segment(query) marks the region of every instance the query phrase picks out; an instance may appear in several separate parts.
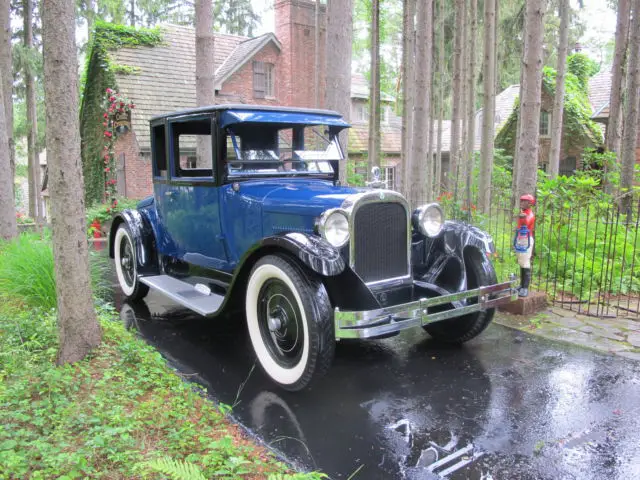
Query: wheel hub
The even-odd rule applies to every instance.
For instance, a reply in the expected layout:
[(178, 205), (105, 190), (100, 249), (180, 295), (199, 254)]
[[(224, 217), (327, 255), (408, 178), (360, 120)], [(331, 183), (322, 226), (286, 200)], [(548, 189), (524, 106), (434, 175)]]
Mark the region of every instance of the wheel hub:
[(278, 330), (282, 327), (282, 322), (280, 318), (276, 317), (269, 317), (268, 322), (270, 332), (274, 332)]

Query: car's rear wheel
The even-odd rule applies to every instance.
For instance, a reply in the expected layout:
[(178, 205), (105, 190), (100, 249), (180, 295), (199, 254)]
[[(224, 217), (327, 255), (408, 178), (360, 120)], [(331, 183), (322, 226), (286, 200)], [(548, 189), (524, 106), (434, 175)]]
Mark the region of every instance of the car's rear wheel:
[(129, 229), (125, 223), (118, 225), (114, 241), (114, 255), (116, 274), (120, 287), (126, 299), (134, 301), (142, 298), (146, 296), (149, 290), (149, 286), (140, 283), (137, 273), (137, 261), (133, 239)]
[[(494, 316), (495, 308), (484, 310), (423, 326), (426, 332), (437, 340), (454, 344), (461, 344), (474, 338), (487, 328)], [(497, 283), (497, 278), (494, 270), (485, 254), (477, 250), (472, 250), (465, 257), (465, 267), (467, 278), (467, 289), (474, 289), (483, 286)], [(449, 304), (443, 308), (453, 308)]]
[(286, 390), (297, 391), (308, 385), (311, 380), (325, 374), (333, 359), (335, 347), (335, 336), (333, 328), (333, 314), (328, 295), (323, 284), (316, 278), (305, 272), (291, 260), (283, 256), (268, 255), (258, 261), (251, 272), (246, 291), (246, 312), (249, 335), (260, 366), (273, 381)]

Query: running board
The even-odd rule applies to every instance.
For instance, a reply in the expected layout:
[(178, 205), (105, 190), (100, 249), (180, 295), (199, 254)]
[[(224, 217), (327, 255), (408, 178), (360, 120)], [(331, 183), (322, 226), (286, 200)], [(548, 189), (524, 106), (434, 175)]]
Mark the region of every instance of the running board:
[(157, 276), (140, 277), (140, 282), (147, 285), (163, 294), (169, 298), (191, 310), (196, 312), (204, 316), (209, 316), (214, 314), (218, 311), (224, 300), (224, 296), (213, 293), (206, 294), (201, 292), (192, 285), (167, 275), (155, 275)]

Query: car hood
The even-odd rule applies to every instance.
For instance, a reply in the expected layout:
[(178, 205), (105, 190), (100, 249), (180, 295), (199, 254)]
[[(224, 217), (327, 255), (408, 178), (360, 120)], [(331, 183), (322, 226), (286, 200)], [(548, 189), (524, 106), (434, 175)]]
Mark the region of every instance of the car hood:
[(317, 216), (327, 209), (339, 207), (348, 196), (363, 190), (351, 187), (335, 186), (330, 182), (319, 180), (292, 179), (288, 180), (276, 179), (278, 180), (250, 181), (241, 183), (239, 193), (245, 198), (261, 204), (263, 213), (285, 213), (291, 215)]

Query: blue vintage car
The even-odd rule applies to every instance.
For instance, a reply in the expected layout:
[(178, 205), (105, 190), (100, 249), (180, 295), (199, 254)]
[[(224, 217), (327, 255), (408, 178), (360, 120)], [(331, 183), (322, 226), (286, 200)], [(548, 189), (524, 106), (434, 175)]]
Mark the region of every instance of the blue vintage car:
[(114, 258), (118, 281), (125, 296), (132, 300), (143, 298), (151, 288), (203, 316), (216, 317), (233, 312), (244, 312), (253, 349), (265, 374), (286, 390), (300, 390), (330, 367), (336, 341), (343, 339), (383, 338), (408, 328), (422, 327), (434, 338), (458, 344), (474, 338), (489, 325), (497, 305), (511, 300), (513, 293), (510, 282), (499, 283), (489, 258), (495, 247), (489, 235), (461, 222), (445, 221), (442, 208), (434, 202), (412, 210), (402, 194), (382, 188), (357, 188), (340, 185), (337, 171), (343, 155), (338, 136), (349, 125), (334, 111), (239, 105), (222, 105), (162, 115), (151, 119), (153, 195), (141, 201), (135, 210), (125, 210), (114, 219), (110, 235), (110, 256)]

